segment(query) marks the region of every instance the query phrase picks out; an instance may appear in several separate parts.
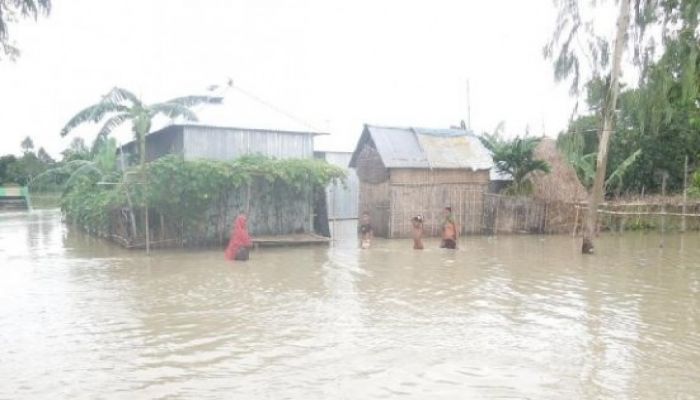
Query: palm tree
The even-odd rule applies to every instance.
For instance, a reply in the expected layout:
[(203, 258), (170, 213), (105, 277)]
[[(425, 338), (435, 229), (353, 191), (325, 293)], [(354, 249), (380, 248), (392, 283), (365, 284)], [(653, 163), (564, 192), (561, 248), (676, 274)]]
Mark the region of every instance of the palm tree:
[(106, 118), (102, 127), (99, 132), (96, 140), (101, 141), (112, 133), (114, 129), (127, 122), (131, 122), (133, 135), (139, 145), (140, 165), (145, 166), (145, 137), (149, 133), (153, 118), (158, 115), (162, 115), (172, 119), (181, 118), (190, 121), (197, 121), (197, 115), (189, 108), (201, 104), (220, 104), (223, 98), (212, 96), (188, 96), (175, 98), (161, 103), (145, 104), (134, 94), (125, 89), (116, 87), (102, 97), (101, 101), (84, 109), (71, 118), (61, 131), (61, 136), (65, 136), (74, 128), (84, 123), (90, 122), (97, 123)]
[[(74, 128), (84, 123), (90, 122), (97, 123), (104, 119), (104, 123), (97, 136), (96, 142), (101, 142), (112, 133), (114, 129), (127, 122), (131, 123), (134, 136), (139, 145), (140, 172), (144, 185), (146, 178), (146, 136), (150, 131), (153, 118), (158, 115), (162, 115), (172, 119), (181, 118), (191, 121), (197, 121), (197, 115), (189, 108), (201, 104), (218, 104), (222, 103), (222, 98), (213, 96), (188, 96), (175, 98), (161, 103), (145, 104), (134, 94), (126, 89), (115, 87), (97, 103), (87, 107), (72, 117), (61, 131), (61, 136), (65, 136)], [(145, 221), (146, 251), (150, 251), (149, 241), (148, 206), (144, 204)]]
[(517, 137), (511, 141), (506, 141), (500, 138), (498, 134), (482, 136), (482, 142), (492, 153), (493, 160), (498, 171), (510, 175), (513, 179), (513, 183), (508, 192), (514, 194), (527, 194), (531, 189), (529, 177), (531, 172), (540, 171), (547, 173), (550, 171), (549, 165), (543, 160), (538, 160), (534, 158), (534, 151), (540, 141), (540, 138), (528, 137), (521, 138)]
[(12, 60), (19, 55), (19, 51), (9, 39), (8, 28), (8, 22), (17, 20), (20, 17), (30, 17), (36, 20), (39, 14), (48, 15), (51, 9), (51, 0), (0, 0), (0, 55), (4, 54)]

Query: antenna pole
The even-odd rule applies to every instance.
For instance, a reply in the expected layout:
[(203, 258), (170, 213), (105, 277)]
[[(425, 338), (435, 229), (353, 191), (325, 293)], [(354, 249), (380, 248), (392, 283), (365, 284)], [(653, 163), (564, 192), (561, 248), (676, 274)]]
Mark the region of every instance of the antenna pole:
[(470, 131), (471, 129), (471, 112), (470, 91), (470, 82), (468, 78), (466, 81), (466, 90), (467, 110), (467, 126)]

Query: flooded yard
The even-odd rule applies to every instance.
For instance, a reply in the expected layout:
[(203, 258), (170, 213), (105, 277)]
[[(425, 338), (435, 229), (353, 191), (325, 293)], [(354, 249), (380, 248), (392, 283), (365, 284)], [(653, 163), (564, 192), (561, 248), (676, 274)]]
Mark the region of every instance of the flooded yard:
[(659, 234), (630, 233), (599, 238), (596, 256), (579, 255), (580, 240), (565, 236), (533, 236), (465, 237), (457, 252), (437, 249), (437, 242), (428, 240), (424, 251), (412, 251), (410, 240), (375, 240), (372, 250), (356, 250), (353, 222), (338, 224), (344, 238), (332, 246), (258, 250), (247, 263), (225, 262), (222, 250), (157, 250), (149, 257), (138, 251), (128, 251), (64, 226), (57, 210), (0, 214), (0, 399), (72, 398), (205, 399), (233, 398), (240, 399), (518, 398), (547, 399), (691, 399), (700, 394), (700, 234), (667, 235), (661, 249)]

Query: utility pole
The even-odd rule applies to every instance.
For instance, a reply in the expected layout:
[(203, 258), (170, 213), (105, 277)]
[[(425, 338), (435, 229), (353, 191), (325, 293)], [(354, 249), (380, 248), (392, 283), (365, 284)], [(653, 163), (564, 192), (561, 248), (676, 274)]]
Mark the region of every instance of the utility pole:
[(683, 195), (682, 214), (683, 214), (681, 224), (681, 232), (686, 232), (686, 212), (687, 190), (688, 167), (688, 157), (686, 154), (685, 158), (684, 167)]
[(596, 233), (598, 218), (598, 205), (603, 201), (604, 193), (604, 186), (607, 163), (609, 141), (614, 129), (615, 112), (619, 90), (619, 79), (621, 71), (621, 63), (625, 45), (624, 40), (629, 25), (630, 13), (630, 0), (621, 0), (619, 13), (617, 21), (617, 30), (613, 48), (612, 66), (610, 74), (611, 80), (602, 114), (603, 120), (598, 147), (598, 152), (596, 164), (596, 173), (593, 186), (589, 200), (582, 245), (582, 254), (589, 254), (593, 252), (593, 240)]
[(471, 129), (471, 112), (470, 91), (470, 82), (468, 78), (466, 81), (466, 91), (467, 111), (467, 127), (470, 131)]
[(664, 239), (665, 231), (665, 225), (666, 217), (665, 219), (666, 209), (665, 203), (666, 199), (666, 185), (668, 174), (665, 170), (662, 174), (662, 199), (661, 222), (661, 236), (660, 247), (663, 248), (665, 243)]

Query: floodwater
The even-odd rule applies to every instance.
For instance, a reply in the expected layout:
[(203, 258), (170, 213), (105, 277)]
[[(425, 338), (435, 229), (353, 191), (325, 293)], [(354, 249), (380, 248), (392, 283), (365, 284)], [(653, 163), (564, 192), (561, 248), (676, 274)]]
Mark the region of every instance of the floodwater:
[[(247, 264), (224, 262), (221, 250), (157, 251), (149, 258), (64, 227), (57, 211), (0, 214), (0, 399), (375, 399), (399, 397), (413, 399), (604, 399), (688, 399), (700, 397), (700, 234), (667, 236), (661, 249), (658, 235), (637, 233), (599, 238), (595, 257), (578, 254), (579, 241), (566, 236), (465, 237), (458, 252), (436, 249), (436, 242), (428, 241), (426, 251), (412, 251), (410, 240), (375, 241), (372, 250), (357, 250), (351, 236), (332, 247), (257, 250)], [(346, 224), (338, 228), (347, 234), (355, 228)]]

